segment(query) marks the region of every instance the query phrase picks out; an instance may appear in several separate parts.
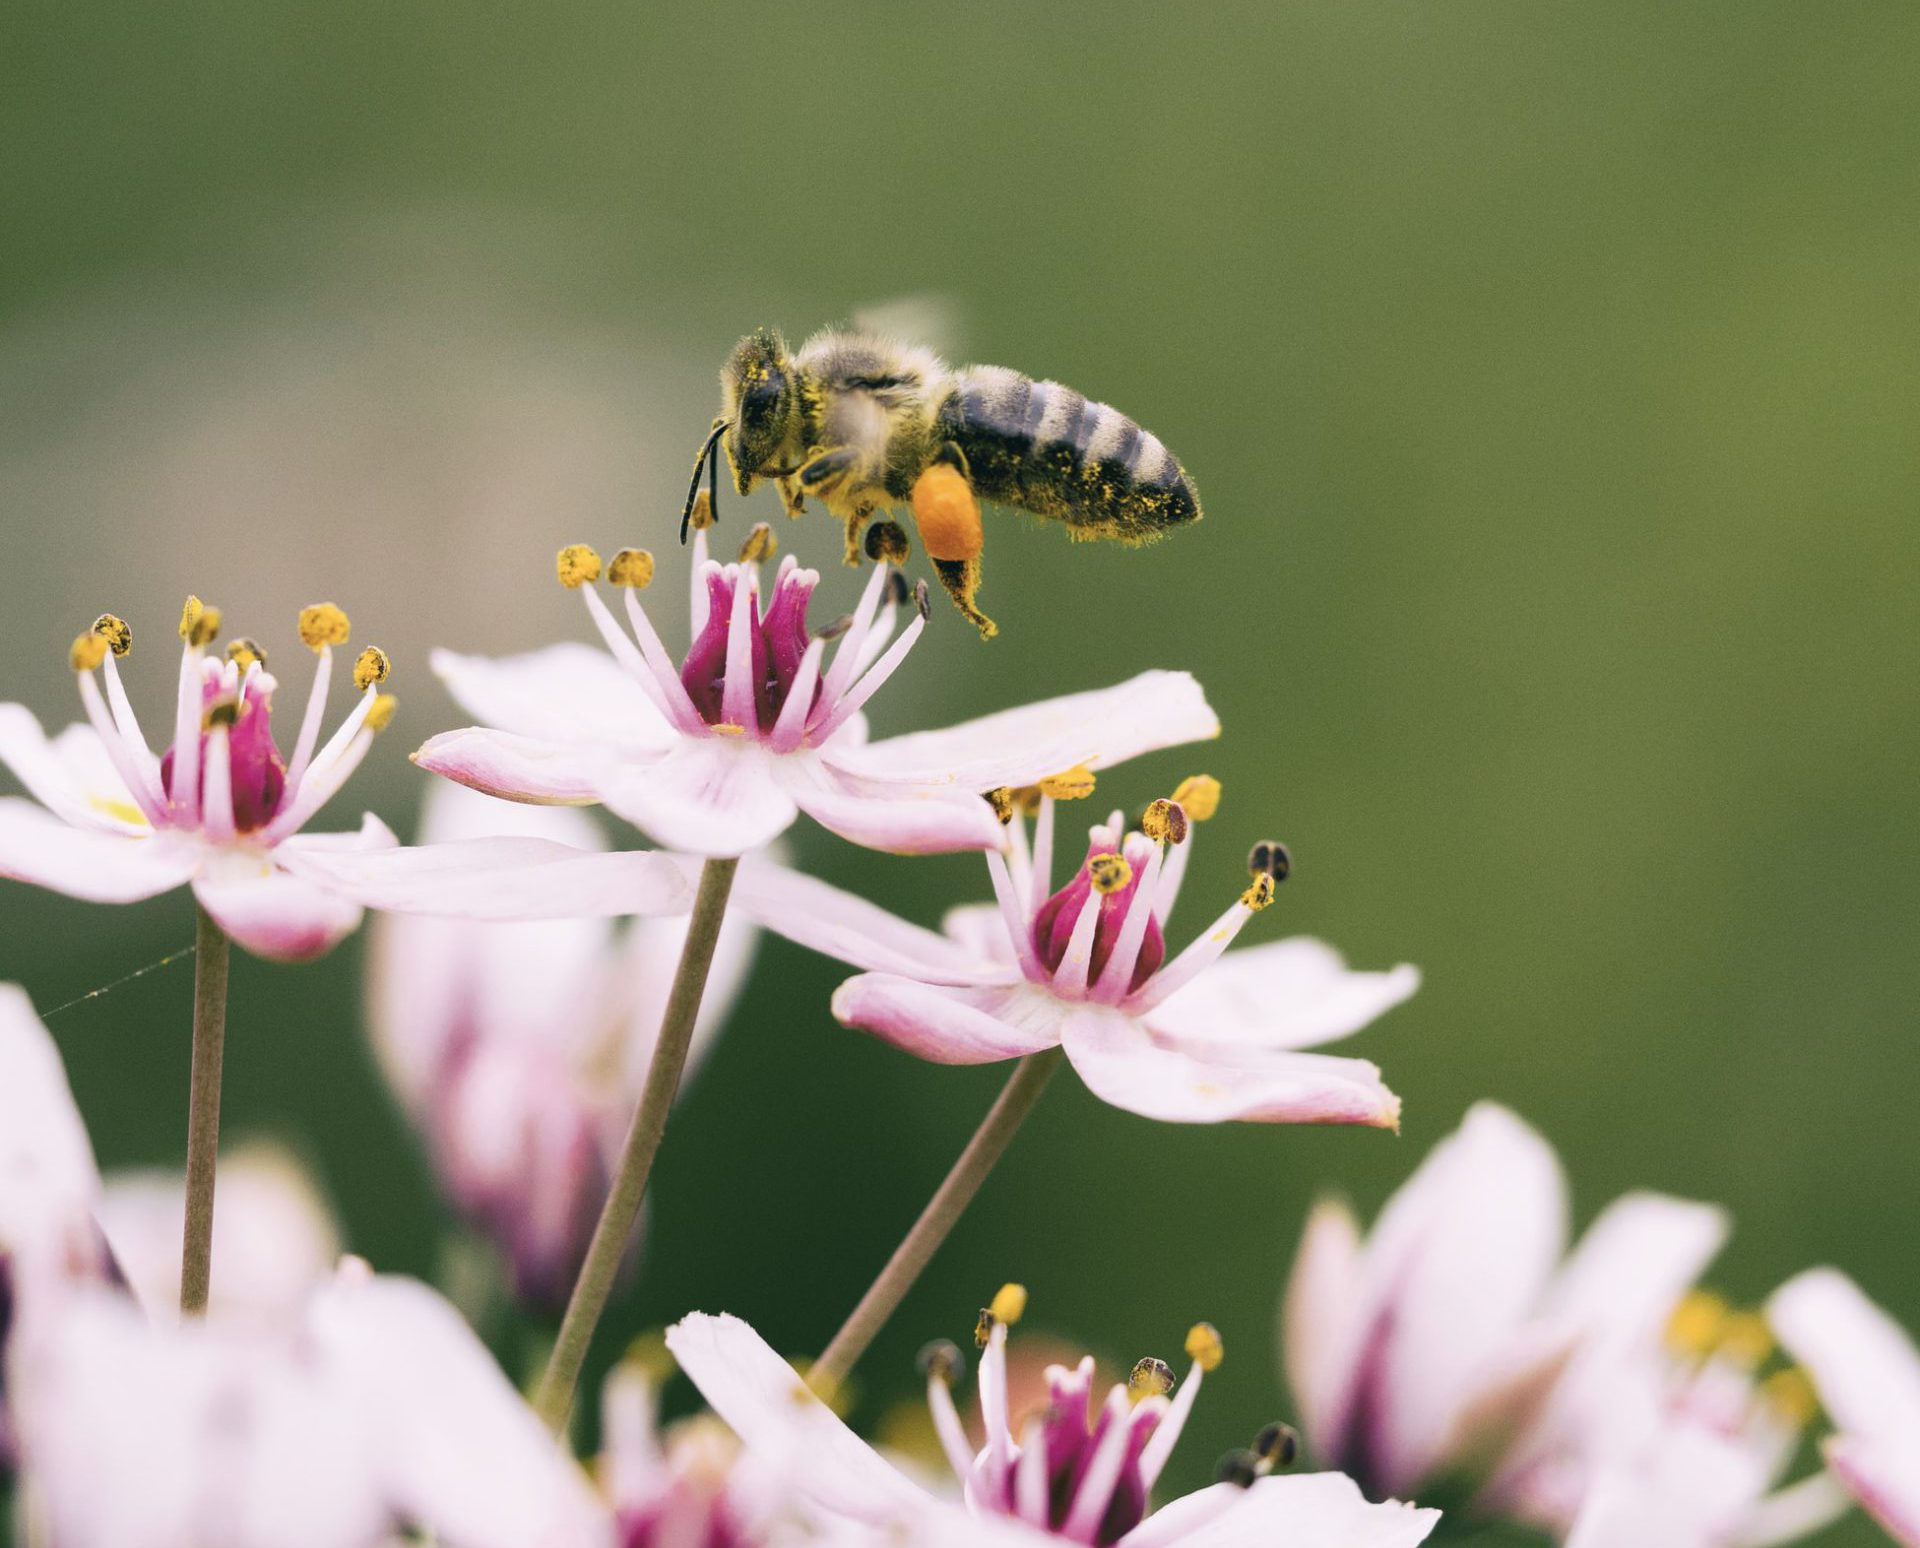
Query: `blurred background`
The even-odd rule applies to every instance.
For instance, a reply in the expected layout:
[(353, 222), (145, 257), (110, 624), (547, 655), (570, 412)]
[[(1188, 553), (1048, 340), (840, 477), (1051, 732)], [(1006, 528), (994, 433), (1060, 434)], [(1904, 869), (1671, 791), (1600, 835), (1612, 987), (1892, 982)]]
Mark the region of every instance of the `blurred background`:
[[(51, 726), (76, 717), (66, 642), (102, 608), (133, 621), (132, 692), (157, 726), (171, 701), (173, 620), (188, 589), (291, 661), (298, 605), (328, 596), (395, 658), (402, 716), (322, 826), (346, 826), (364, 805), (409, 833), (425, 783), (406, 751), (458, 719), (425, 664), (432, 645), (500, 652), (586, 632), (551, 571), (561, 541), (651, 545), (675, 575), (673, 523), (727, 347), (760, 323), (793, 337), (903, 294), (947, 297), (963, 355), (1061, 379), (1136, 416), (1177, 450), (1206, 495), (1204, 525), (1145, 553), (1070, 546), (1059, 531), (992, 516), (984, 603), (1004, 632), (985, 646), (941, 603), (927, 640), (875, 708), (882, 734), (1167, 665), (1198, 673), (1228, 727), (1218, 745), (1129, 765), (1101, 793), (1133, 807), (1201, 768), (1225, 782), (1222, 815), (1201, 832), (1180, 939), (1240, 885), (1249, 841), (1285, 837), (1298, 871), (1249, 938), (1320, 933), (1365, 966), (1418, 962), (1424, 991), (1356, 1042), (1405, 1098), (1405, 1133), (1152, 1127), (1061, 1081), (860, 1373), (863, 1421), (914, 1393), (913, 1350), (964, 1330), (1002, 1279), (1030, 1285), (1033, 1323), (1128, 1362), (1213, 1319), (1230, 1351), (1170, 1475), (1184, 1488), (1285, 1406), (1272, 1355), (1273, 1306), (1308, 1202), (1337, 1188), (1370, 1211), (1477, 1097), (1510, 1102), (1561, 1147), (1582, 1217), (1639, 1184), (1726, 1202), (1739, 1224), (1715, 1283), (1749, 1301), (1805, 1263), (1837, 1260), (1911, 1325), (1920, 1325), (1913, 945), (1920, 916), (1913, 582), (1920, 559), (1920, 290), (1914, 286), (1920, 13), (1904, 5), (1401, 5), (1042, 8), (741, 7), (669, 17), (614, 3), (257, 5), (188, 0), (167, 8), (13, 5), (0, 25), (0, 500), (6, 681)], [(743, 1313), (785, 1349), (816, 1350), (862, 1290), (993, 1096), (1000, 1073), (933, 1069), (833, 1025), (825, 1006), (840, 969), (774, 941), (680, 1110), (656, 1176), (649, 1243), (603, 1345), (697, 1307)], [(434, 1276), (450, 1256), (431, 1178), (366, 1049), (359, 940), (308, 969), (235, 962), (226, 1132), (289, 1141), (318, 1169), (352, 1247), (383, 1267)], [(104, 1165), (183, 1156), (191, 966), (184, 961), (51, 1017)], [(185, 898), (105, 911), (8, 884), (0, 889), (0, 970), (49, 1011), (192, 940)], [(801, 828), (799, 861), (925, 922), (987, 889), (979, 860), (881, 860)], [(778, 536), (825, 575), (823, 617), (852, 599), (834, 524), (818, 515)], [(493, 1329), (510, 1368), (539, 1357), (538, 1325)], [(724, 538), (777, 506), (723, 501)], [(1875, 1542), (1857, 1521), (1822, 1541)]]

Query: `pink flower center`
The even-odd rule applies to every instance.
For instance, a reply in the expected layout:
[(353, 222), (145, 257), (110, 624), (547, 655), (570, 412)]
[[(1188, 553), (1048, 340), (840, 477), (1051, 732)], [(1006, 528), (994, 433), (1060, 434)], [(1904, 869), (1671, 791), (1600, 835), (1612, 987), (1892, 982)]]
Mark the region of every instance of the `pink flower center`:
[[(1090, 843), (1087, 858), (1067, 884), (1048, 898), (1034, 917), (1031, 937), (1036, 955), (1049, 973), (1058, 972), (1087, 899), (1095, 893), (1093, 867), (1097, 857), (1121, 855), (1116, 844), (1097, 836)], [(1101, 897), (1088, 978), (1096, 983), (1113, 953), (1141, 884), (1142, 870), (1136, 865), (1123, 885)], [(1149, 918), (1126, 992), (1138, 991), (1166, 959), (1166, 943), (1158, 920)]]
[[(285, 792), (286, 770), (272, 735), (270, 696), (254, 686), (243, 692), (235, 706), (228, 734), (232, 773), (232, 802), (236, 830), (247, 834), (266, 826), (278, 812)], [(199, 796), (204, 801), (208, 764), (208, 732), (203, 718), (198, 762)], [(203, 695), (203, 714), (210, 712), (226, 697), (216, 676), (208, 676)], [(161, 781), (169, 800), (173, 800), (174, 748), (169, 747), (161, 759)]]
[[(761, 610), (758, 597), (748, 603), (753, 703), (756, 724), (742, 729), (770, 733), (787, 701), (809, 643), (807, 612), (817, 573), (787, 567), (776, 579), (772, 596)], [(746, 567), (712, 570), (706, 577), (709, 603), (705, 625), (689, 650), (679, 673), (682, 683), (699, 714), (709, 726), (729, 723), (723, 707), (735, 586), (750, 583)], [(816, 678), (814, 694), (817, 701), (819, 686)]]

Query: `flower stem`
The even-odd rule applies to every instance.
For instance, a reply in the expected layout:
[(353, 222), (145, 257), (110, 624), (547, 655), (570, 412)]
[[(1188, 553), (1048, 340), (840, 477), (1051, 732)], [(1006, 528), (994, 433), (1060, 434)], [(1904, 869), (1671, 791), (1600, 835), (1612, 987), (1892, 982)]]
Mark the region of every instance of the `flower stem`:
[(1063, 1050), (1054, 1047), (1022, 1058), (984, 1119), (911, 1229), (810, 1372), (808, 1381), (818, 1393), (829, 1394), (844, 1380), (895, 1311), (979, 1191), (1062, 1062)]
[(230, 954), (229, 939), (204, 908), (198, 908), (186, 1179), (186, 1208), (181, 1277), (181, 1311), (189, 1317), (204, 1314), (209, 1298), (216, 1173)]
[(739, 859), (718, 857), (704, 862), (685, 944), (673, 979), (658, 1038), (610, 1192), (600, 1214), (533, 1404), (553, 1432), (564, 1430), (587, 1352), (608, 1300), (646, 1192), (651, 1170), (681, 1078)]

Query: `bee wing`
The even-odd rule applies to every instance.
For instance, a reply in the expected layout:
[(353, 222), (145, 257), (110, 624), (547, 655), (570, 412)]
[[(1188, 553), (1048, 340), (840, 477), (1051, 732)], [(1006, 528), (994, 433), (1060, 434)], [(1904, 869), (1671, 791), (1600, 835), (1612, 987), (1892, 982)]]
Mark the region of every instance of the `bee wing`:
[(964, 305), (952, 292), (930, 291), (879, 300), (855, 310), (850, 321), (853, 329), (908, 344), (920, 344), (950, 362), (964, 358)]

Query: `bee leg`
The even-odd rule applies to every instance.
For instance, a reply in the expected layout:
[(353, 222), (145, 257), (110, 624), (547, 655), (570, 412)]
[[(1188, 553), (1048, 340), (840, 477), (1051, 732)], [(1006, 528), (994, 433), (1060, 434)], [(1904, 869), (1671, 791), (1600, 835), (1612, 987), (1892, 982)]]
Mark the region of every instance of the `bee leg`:
[(827, 487), (839, 481), (852, 471), (857, 460), (857, 452), (848, 446), (821, 451), (811, 456), (799, 469), (796, 476), (800, 490), (807, 493), (823, 493)]
[(804, 496), (796, 479), (790, 476), (782, 476), (775, 482), (786, 514), (791, 519), (796, 519), (805, 512)]
[(863, 529), (874, 513), (875, 507), (869, 504), (861, 503), (845, 519), (845, 535), (844, 562), (847, 566), (857, 568), (861, 566), (863, 554)]
[(962, 614), (977, 627), (983, 639), (992, 639), (998, 632), (996, 623), (977, 608), (975, 600), (981, 577), (981, 562), (977, 557), (963, 560), (932, 560), (939, 579)]

